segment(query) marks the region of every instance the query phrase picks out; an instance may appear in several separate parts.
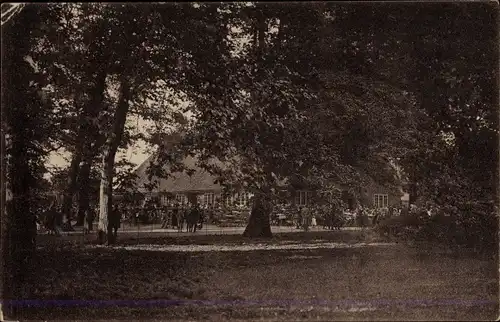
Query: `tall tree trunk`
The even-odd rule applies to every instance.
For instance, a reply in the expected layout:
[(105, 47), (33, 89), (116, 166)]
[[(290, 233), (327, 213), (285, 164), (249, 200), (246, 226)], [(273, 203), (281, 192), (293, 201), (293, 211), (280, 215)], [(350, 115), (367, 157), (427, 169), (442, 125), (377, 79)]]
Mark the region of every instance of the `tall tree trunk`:
[(91, 164), (88, 160), (84, 160), (79, 172), (78, 179), (78, 203), (77, 226), (81, 226), (84, 225), (85, 215), (86, 211), (89, 209), (90, 203), (90, 180)]
[[(29, 285), (32, 269), (32, 261), (36, 247), (36, 228), (35, 217), (32, 207), (34, 179), (38, 178), (34, 172), (36, 165), (40, 160), (40, 152), (37, 145), (40, 141), (34, 133), (41, 119), (42, 103), (30, 87), (29, 82), (36, 78), (30, 66), (24, 60), (24, 56), (30, 51), (32, 31), (39, 26), (41, 13), (45, 8), (41, 6), (26, 5), (22, 12), (12, 21), (10, 26), (2, 26), (2, 39), (6, 45), (2, 51), (2, 114), (2, 149), (1, 158), (2, 162), (1, 231), (3, 263), (2, 268), (2, 300), (6, 301), (25, 298)], [(6, 315), (0, 318), (15, 317), (17, 309), (8, 302), (3, 302), (2, 313)], [(22, 33), (15, 32), (22, 29)]]
[[(8, 300), (11, 296), (12, 284), (13, 280), (11, 275), (13, 263), (10, 254), (10, 243), (8, 222), (11, 215), (7, 206), (12, 204), (12, 193), (8, 178), (8, 174), (6, 158), (2, 156), (1, 161), (1, 213), (2, 217), (1, 224), (1, 246), (3, 262), (0, 269), (0, 276), (2, 276), (2, 285), (3, 285), (1, 297)], [(8, 149), (8, 145), (7, 124), (4, 117), (4, 108), (0, 111), (2, 112), (1, 151), (1, 155), (5, 156)], [(10, 307), (7, 305), (0, 308), (0, 314), (2, 315), (5, 310), (5, 314), (10, 316), (12, 313)], [(3, 316), (0, 316), (0, 320), (4, 320)]]
[(120, 97), (117, 108), (114, 115), (113, 128), (107, 139), (105, 150), (102, 157), (101, 183), (100, 186), (100, 208), (98, 228), (98, 237), (100, 244), (104, 243), (105, 235), (107, 238), (107, 244), (114, 244), (114, 237), (109, 226), (109, 214), (112, 209), (112, 190), (115, 156), (122, 139), (127, 115), (129, 108), (129, 100), (131, 95), (130, 90), (130, 83), (124, 76), (121, 82)]
[(78, 146), (75, 152), (72, 157), (69, 170), (66, 189), (65, 189), (63, 194), (62, 209), (63, 216), (65, 217), (68, 224), (71, 224), (71, 215), (73, 199), (74, 193), (77, 187), (77, 178), (79, 167), (81, 162), (82, 154), (81, 152), (82, 148)]
[(84, 223), (85, 213), (89, 210), (91, 195), (90, 197), (91, 183), (90, 176), (92, 167), (96, 156), (106, 142), (106, 136), (101, 133), (97, 125), (93, 125), (91, 128), (91, 133), (96, 133), (91, 140), (87, 140), (81, 167), (79, 172), (78, 181), (79, 191), (78, 189), (79, 201), (77, 225), (81, 225)]
[(254, 202), (252, 206), (252, 209), (248, 224), (243, 234), (244, 237), (263, 238), (271, 238), (272, 234), (270, 226), (270, 215), (272, 210), (270, 194), (268, 193), (258, 193), (254, 198)]
[(412, 170), (412, 171), (409, 178), (409, 205), (414, 204), (415, 204), (418, 198), (418, 193), (416, 179), (415, 174), (415, 170)]
[[(270, 216), (272, 208), (271, 203), (271, 193), (268, 189), (264, 189), (255, 195), (249, 222), (243, 234), (246, 237), (259, 237), (268, 238), (272, 237), (272, 234), (270, 226)], [(263, 56), (266, 44), (265, 43), (265, 33), (267, 29), (266, 19), (261, 10), (256, 11), (255, 25), (256, 31), (255, 35), (258, 42), (254, 43), (254, 46), (257, 46), (256, 51), (258, 64), (264, 64)], [(257, 79), (262, 78), (263, 76), (263, 68), (258, 66), (257, 75)], [(253, 91), (252, 96), (254, 102), (258, 102), (259, 98), (258, 93), (254, 92)]]
[(108, 148), (104, 153), (102, 157), (102, 161), (101, 178), (99, 199), (100, 201), (100, 206), (98, 228), (98, 237), (99, 243), (103, 244), (107, 240), (108, 244), (113, 244), (114, 242), (112, 233), (109, 224), (109, 215), (112, 210), (112, 185), (114, 161), (114, 157)]
[[(36, 177), (32, 165), (38, 161), (39, 155), (33, 152), (33, 140), (29, 133), (26, 133), (26, 127), (35, 126), (37, 114), (30, 109), (40, 108), (35, 105), (27, 104), (34, 97), (24, 98), (27, 91), (27, 82), (31, 79), (21, 72), (21, 76), (8, 78), (14, 85), (6, 100), (7, 117), (3, 125), (9, 137), (4, 147), (5, 151), (3, 162), (4, 177), (2, 181), (4, 185), (2, 211), (5, 216), (2, 227), (6, 231), (2, 235), (5, 264), (3, 274), (4, 278), (3, 299), (21, 299), (25, 296), (29, 282), (32, 262), (36, 247), (36, 231), (35, 214), (33, 208), (33, 189)], [(20, 96), (24, 99), (17, 99), (14, 106), (13, 96)], [(12, 306), (8, 311), (13, 315), (17, 314)], [(19, 64), (15, 70), (19, 71)]]
[(84, 154), (86, 153), (85, 148), (93, 137), (93, 136), (88, 133), (94, 133), (93, 130), (95, 127), (93, 124), (94, 120), (100, 112), (100, 108), (104, 99), (104, 94), (106, 87), (106, 82), (107, 72), (102, 69), (96, 77), (94, 86), (91, 93), (91, 100), (86, 104), (82, 113), (81, 122), (77, 134), (75, 150), (73, 156), (70, 167), (67, 184), (63, 197), (62, 211), (68, 223), (71, 224), (71, 213), (73, 197), (77, 191), (78, 184), (77, 181), (80, 164), (85, 157)]

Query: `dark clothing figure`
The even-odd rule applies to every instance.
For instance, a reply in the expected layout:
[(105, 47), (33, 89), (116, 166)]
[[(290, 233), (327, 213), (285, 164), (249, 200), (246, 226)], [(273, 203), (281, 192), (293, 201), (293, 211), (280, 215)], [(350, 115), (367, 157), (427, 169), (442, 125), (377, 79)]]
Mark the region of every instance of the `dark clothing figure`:
[(93, 230), (93, 223), (96, 217), (96, 215), (93, 208), (88, 208), (85, 214), (85, 222), (87, 225), (86, 231), (84, 228), (84, 232), (89, 232)]
[(170, 213), (170, 209), (166, 207), (163, 207), (162, 210), (162, 217), (161, 215), (162, 223), (161, 228), (163, 229), (168, 228)]
[(201, 215), (200, 210), (198, 206), (194, 206), (190, 211), (188, 210), (186, 218), (187, 226), (187, 231), (190, 232), (196, 232), (197, 226), (200, 220)]
[(140, 211), (141, 211), (139, 207), (134, 207), (132, 211), (133, 221), (134, 225), (138, 226), (139, 222)]
[(111, 235), (113, 236), (113, 242), (116, 240), (117, 236), (117, 231), (120, 227), (121, 215), (121, 213), (117, 207), (114, 207), (110, 214), (109, 213), (108, 224), (108, 236)]
[(174, 227), (178, 228), (179, 225), (178, 220), (178, 212), (181, 210), (177, 207), (174, 207), (171, 212), (172, 227)]
[(177, 213), (176, 219), (177, 217), (177, 223), (178, 231), (181, 232), (182, 232), (184, 224), (185, 221), (188, 213), (188, 209), (184, 207), (180, 207)]
[(302, 208), (299, 208), (297, 211), (297, 221), (296, 228), (299, 229), (301, 228), (303, 220), (303, 212)]
[(60, 237), (60, 233), (58, 225), (58, 220), (59, 214), (57, 210), (54, 206), (52, 206), (45, 212), (44, 219), (44, 225), (49, 234), (53, 234)]
[(203, 228), (203, 224), (205, 220), (206, 214), (207, 209), (200, 209), (200, 216), (198, 222), (198, 229), (202, 230), (201, 229)]
[(359, 227), (364, 227), (365, 221), (365, 216), (364, 209), (362, 208), (360, 208), (357, 213), (357, 215), (356, 220)]

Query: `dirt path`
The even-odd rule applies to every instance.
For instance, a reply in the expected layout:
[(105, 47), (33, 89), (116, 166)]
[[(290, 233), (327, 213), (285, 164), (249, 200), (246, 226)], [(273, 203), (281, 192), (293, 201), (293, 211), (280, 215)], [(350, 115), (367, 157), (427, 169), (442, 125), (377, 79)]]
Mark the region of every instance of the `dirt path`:
[[(286, 242), (280, 245), (258, 244), (236, 245), (165, 245), (145, 244), (125, 246), (115, 246), (116, 249), (134, 250), (162, 252), (235, 252), (255, 251), (264, 250), (272, 251), (275, 250), (302, 250), (325, 249), (329, 249), (371, 247), (379, 247), (395, 245), (395, 243), (340, 243), (318, 242), (314, 243)], [(106, 246), (95, 245), (90, 247), (105, 248)]]
[[(243, 227), (220, 227), (208, 225), (195, 233), (186, 231), (180, 232), (174, 229), (160, 229), (153, 226), (137, 227), (127, 227), (118, 231), (118, 240), (123, 241), (140, 238), (160, 238), (164, 237), (171, 238), (181, 238), (197, 236), (211, 236), (234, 235), (241, 235), (245, 228)], [(90, 244), (96, 241), (97, 238), (94, 231), (94, 233), (84, 235), (82, 231), (77, 231), (73, 232), (68, 232), (59, 237), (51, 235), (43, 234), (37, 235), (37, 245), (59, 244), (67, 242), (78, 244)], [(274, 234), (304, 234), (304, 231), (294, 227), (272, 226), (271, 229)], [(306, 234), (311, 234), (319, 232), (323, 232), (335, 234), (339, 231), (326, 230), (321, 227), (315, 227)], [(370, 230), (370, 228), (348, 227), (343, 227), (340, 231), (351, 232), (366, 230)]]

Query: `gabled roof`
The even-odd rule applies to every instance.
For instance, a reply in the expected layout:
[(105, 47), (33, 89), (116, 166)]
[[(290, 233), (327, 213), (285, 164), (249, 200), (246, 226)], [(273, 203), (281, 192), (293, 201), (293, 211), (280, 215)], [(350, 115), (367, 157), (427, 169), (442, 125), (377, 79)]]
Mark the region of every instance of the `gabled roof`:
[[(163, 178), (159, 179), (159, 186), (154, 190), (161, 192), (168, 192), (172, 193), (190, 191), (217, 191), (222, 190), (222, 186), (215, 183), (216, 177), (212, 175), (207, 171), (197, 166), (197, 158), (189, 156), (182, 161), (187, 168), (195, 170), (191, 176), (184, 172), (177, 172), (172, 174), (166, 179)], [(137, 168), (135, 173), (139, 176), (136, 182), (140, 191), (145, 191), (145, 185), (149, 183), (147, 171), (148, 166), (153, 160), (154, 156), (151, 156)]]

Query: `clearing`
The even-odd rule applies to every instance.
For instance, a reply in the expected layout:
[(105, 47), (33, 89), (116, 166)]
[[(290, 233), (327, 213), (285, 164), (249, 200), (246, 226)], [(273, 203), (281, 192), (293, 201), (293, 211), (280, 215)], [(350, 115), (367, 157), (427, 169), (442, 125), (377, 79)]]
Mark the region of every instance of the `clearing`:
[(369, 230), (347, 231), (276, 234), (272, 240), (249, 240), (237, 235), (124, 238), (114, 247), (77, 244), (71, 242), (43, 243), (37, 255), (37, 269), (31, 282), (29, 299), (38, 299), (24, 302), (18, 319), (99, 319), (122, 318), (190, 319), (339, 320), (492, 320), (498, 317), (498, 263), (496, 253), (481, 255), (465, 250), (449, 250), (437, 247), (391, 243), (380, 239)]

